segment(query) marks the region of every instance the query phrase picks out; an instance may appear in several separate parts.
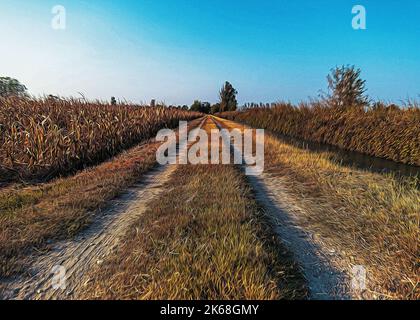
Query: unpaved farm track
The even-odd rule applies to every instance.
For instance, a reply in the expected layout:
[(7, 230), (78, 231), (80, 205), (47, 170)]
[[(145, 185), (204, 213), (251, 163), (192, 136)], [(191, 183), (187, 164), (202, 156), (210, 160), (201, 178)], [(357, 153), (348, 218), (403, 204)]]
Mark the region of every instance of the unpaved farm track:
[[(0, 299), (75, 299), (74, 292), (80, 292), (90, 280), (87, 276), (89, 270), (97, 264), (101, 265), (105, 258), (116, 249), (127, 230), (147, 209), (149, 203), (167, 190), (162, 187), (169, 180), (176, 169), (176, 165), (160, 166), (143, 176), (142, 182), (134, 186), (122, 196), (112, 201), (108, 209), (97, 216), (89, 228), (74, 239), (60, 242), (52, 246), (52, 250), (33, 257), (33, 264), (27, 275), (7, 281), (0, 281)], [(357, 297), (351, 292), (349, 277), (346, 270), (340, 262), (342, 258), (327, 246), (319, 237), (315, 237), (308, 231), (303, 228), (299, 218), (300, 208), (295, 205), (293, 199), (289, 196), (281, 179), (265, 173), (260, 176), (249, 176), (248, 180), (254, 191), (257, 200), (262, 206), (272, 220), (278, 235), (284, 244), (293, 254), (299, 264), (308, 283), (311, 299), (348, 299)], [(55, 266), (65, 267), (66, 273), (66, 290), (52, 288), (54, 275), (52, 271)], [(223, 128), (223, 122), (213, 119), (219, 129)], [(180, 149), (188, 147), (184, 145)], [(203, 121), (198, 128), (202, 127)]]
[[(300, 266), (307, 281), (310, 293), (310, 299), (317, 300), (344, 300), (358, 298), (357, 293), (351, 291), (350, 278), (339, 254), (333, 249), (328, 247), (323, 240), (304, 228), (299, 218), (299, 213), (302, 209), (294, 204), (293, 200), (287, 192), (284, 184), (279, 178), (266, 173), (259, 176), (247, 176), (248, 180), (254, 192), (257, 201), (263, 207), (273, 223), (276, 233), (284, 244), (294, 256)], [(223, 121), (212, 119), (220, 130), (224, 128)]]
[[(19, 300), (75, 299), (73, 293), (84, 287), (90, 280), (85, 276), (95, 264), (101, 264), (106, 257), (115, 250), (127, 230), (147, 209), (150, 202), (166, 191), (163, 187), (169, 180), (176, 169), (177, 165), (161, 165), (144, 175), (141, 182), (131, 188), (122, 196), (112, 201), (107, 210), (97, 216), (88, 229), (80, 234), (76, 238), (55, 244), (51, 250), (44, 254), (40, 254), (33, 258), (33, 262), (27, 276), (22, 276), (6, 281), (2, 281), (0, 289), (0, 299)], [(58, 283), (55, 276), (58, 274), (52, 272), (56, 266), (65, 267), (65, 289), (54, 289), (52, 285)], [(179, 149), (187, 148), (188, 146), (180, 145)], [(204, 121), (198, 127), (202, 126)]]
[(319, 238), (315, 238), (313, 233), (306, 230), (301, 226), (298, 213), (301, 209), (292, 203), (280, 180), (267, 174), (263, 174), (257, 177), (251, 176), (248, 179), (254, 190), (257, 200), (264, 208), (272, 219), (275, 230), (286, 247), (290, 250), (301, 267), (308, 283), (310, 294), (310, 298), (314, 300), (342, 300), (354, 298), (350, 288), (350, 281), (345, 271), (340, 271), (340, 267), (336, 264), (340, 258), (334, 249), (328, 248)]
[[(101, 262), (118, 244), (120, 237), (123, 237), (127, 229), (136, 219), (146, 211), (148, 203), (163, 192), (162, 185), (167, 182), (176, 166), (161, 166), (144, 176), (144, 182), (135, 186), (127, 193), (112, 202), (109, 209), (105, 212), (84, 232), (72, 240), (59, 243), (45, 256), (38, 257), (29, 272), (34, 277), (24, 280), (12, 282), (2, 298), (9, 299), (39, 299), (70, 298), (77, 287), (82, 285), (89, 279), (83, 279), (84, 274), (94, 265)], [(66, 290), (53, 290), (52, 285), (53, 275), (52, 271), (55, 266), (63, 266), (66, 271)]]

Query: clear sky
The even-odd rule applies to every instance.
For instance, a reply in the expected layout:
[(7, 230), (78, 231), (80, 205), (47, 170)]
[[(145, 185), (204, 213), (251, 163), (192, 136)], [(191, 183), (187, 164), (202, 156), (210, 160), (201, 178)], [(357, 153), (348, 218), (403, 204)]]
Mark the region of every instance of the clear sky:
[[(326, 89), (326, 76), (330, 68), (343, 64), (354, 64), (362, 69), (362, 75), (367, 81), (370, 96), (396, 102), (407, 97), (418, 98), (420, 91), (420, 0), (414, 0), (294, 0), (119, 0), (0, 0), (0, 74), (17, 78), (27, 86), (32, 94), (54, 94), (69, 96), (82, 92), (89, 98), (108, 99), (112, 96), (138, 102), (155, 98), (170, 104), (190, 104), (194, 98), (215, 103), (220, 86), (227, 80), (233, 83), (239, 92), (239, 102), (290, 100), (296, 102), (318, 94), (319, 90)], [(367, 29), (355, 31), (352, 27), (352, 7), (358, 4), (365, 5), (367, 12)], [(55, 30), (51, 27), (52, 7), (59, 4), (66, 8), (66, 30)]]

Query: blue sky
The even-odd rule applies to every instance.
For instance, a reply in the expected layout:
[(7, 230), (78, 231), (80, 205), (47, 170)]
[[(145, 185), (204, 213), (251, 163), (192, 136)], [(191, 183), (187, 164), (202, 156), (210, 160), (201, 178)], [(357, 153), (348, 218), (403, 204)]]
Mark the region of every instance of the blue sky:
[[(420, 1), (374, 0), (295, 0), (240, 0), (132, 0), (113, 1), (109, 0), (0, 0), (0, 74), (15, 77), (25, 83), (33, 94), (55, 94), (69, 96), (82, 92), (89, 98), (108, 99), (113, 96), (139, 102), (155, 98), (170, 104), (189, 104), (196, 98), (212, 102), (216, 102), (219, 89), (225, 80), (232, 82), (239, 92), (239, 102), (289, 100), (296, 102), (318, 94), (319, 90), (326, 89), (326, 76), (330, 68), (343, 64), (354, 64), (362, 69), (362, 75), (367, 81), (369, 96), (397, 102), (408, 97), (417, 98), (420, 93)], [(64, 32), (51, 29), (52, 7), (58, 3), (66, 8), (67, 24)], [(367, 30), (352, 30), (352, 7), (358, 4), (365, 5), (367, 12)]]

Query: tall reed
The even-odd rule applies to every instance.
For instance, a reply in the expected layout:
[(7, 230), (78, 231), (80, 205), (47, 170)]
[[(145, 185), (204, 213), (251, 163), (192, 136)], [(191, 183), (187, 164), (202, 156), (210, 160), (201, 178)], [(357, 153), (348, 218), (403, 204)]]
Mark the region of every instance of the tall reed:
[(71, 172), (105, 160), (140, 142), (153, 137), (159, 129), (166, 127), (171, 128), (177, 126), (180, 120), (190, 120), (199, 116), (199, 114), (173, 108), (126, 105), (111, 105), (106, 103), (81, 101), (74, 99), (64, 100), (53, 98), (46, 98), (37, 100), (12, 98), (8, 99), (0, 99), (0, 179), (4, 180), (27, 179), (44, 179)]
[(221, 116), (231, 120), (242, 122), (254, 127), (263, 128), (274, 132), (293, 137), (337, 146), (346, 150), (354, 151), (411, 165), (420, 165), (420, 109), (416, 104), (411, 104), (405, 108), (379, 103), (369, 108), (333, 108), (321, 103), (301, 104), (297, 107), (287, 103), (280, 103), (268, 108), (253, 108), (238, 112), (223, 113)]

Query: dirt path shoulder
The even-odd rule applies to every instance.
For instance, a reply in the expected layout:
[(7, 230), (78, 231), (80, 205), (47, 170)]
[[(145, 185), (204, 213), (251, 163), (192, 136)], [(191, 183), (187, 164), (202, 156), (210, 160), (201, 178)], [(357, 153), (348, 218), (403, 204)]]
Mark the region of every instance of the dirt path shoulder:
[[(128, 190), (125, 194), (112, 201), (109, 206), (88, 228), (73, 239), (59, 242), (53, 245), (53, 249), (45, 253), (40, 253), (32, 258), (33, 262), (27, 276), (20, 276), (2, 284), (3, 288), (0, 294), (0, 298), (5, 299), (29, 300), (50, 299), (71, 299), (73, 293), (78, 287), (86, 285), (89, 281), (85, 276), (95, 264), (102, 264), (105, 258), (118, 246), (128, 227), (146, 211), (149, 203), (164, 191), (163, 187), (176, 169), (177, 165), (161, 165), (144, 175), (142, 181)], [(182, 151), (189, 146), (184, 143), (179, 145), (178, 149)], [(196, 128), (192, 130), (193, 134), (202, 126), (203, 122)]]
[[(342, 264), (340, 264), (340, 257), (333, 248), (329, 248), (319, 237), (315, 237), (314, 234), (304, 228), (299, 219), (299, 211), (304, 210), (294, 204), (286, 192), (281, 180), (266, 173), (259, 176), (249, 176), (248, 180), (252, 187), (257, 200), (264, 208), (272, 220), (279, 238), (292, 253), (300, 266), (307, 281), (310, 292), (310, 299), (335, 300), (340, 300), (356, 298), (355, 294), (351, 289), (351, 281), (347, 270), (343, 269)], [(213, 118), (219, 129), (227, 128), (224, 120), (217, 118)], [(231, 124), (235, 127), (235, 123), (229, 122), (229, 128)], [(237, 128), (243, 128), (238, 125)]]

